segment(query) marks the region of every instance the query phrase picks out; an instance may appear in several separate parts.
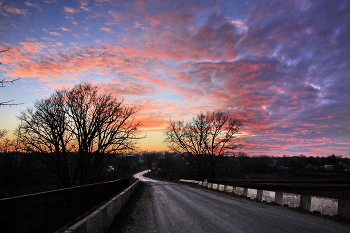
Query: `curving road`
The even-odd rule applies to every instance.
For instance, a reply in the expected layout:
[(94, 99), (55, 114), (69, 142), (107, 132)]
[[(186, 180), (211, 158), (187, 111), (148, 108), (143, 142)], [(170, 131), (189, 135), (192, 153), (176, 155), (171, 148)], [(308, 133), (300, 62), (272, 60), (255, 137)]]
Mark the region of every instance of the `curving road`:
[[(146, 171), (135, 176), (145, 183), (145, 189), (147, 196), (140, 196), (140, 202), (135, 210), (132, 223), (126, 228), (127, 230), (117, 232), (137, 232), (141, 230), (144, 232), (198, 232), (202, 233), (207, 232), (239, 232), (298, 233), (314, 232), (316, 233), (327, 232), (331, 233), (350, 232), (350, 226), (320, 216), (293, 211), (285, 207), (260, 203), (256, 203), (247, 199), (241, 198), (180, 184), (157, 181), (142, 176)], [(137, 208), (142, 209), (140, 212)]]

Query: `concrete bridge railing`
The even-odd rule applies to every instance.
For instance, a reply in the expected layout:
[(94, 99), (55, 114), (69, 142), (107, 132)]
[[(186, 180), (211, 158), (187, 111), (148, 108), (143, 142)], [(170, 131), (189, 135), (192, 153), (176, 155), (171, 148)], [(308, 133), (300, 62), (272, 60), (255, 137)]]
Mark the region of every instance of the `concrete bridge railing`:
[(319, 213), (322, 215), (335, 216), (339, 216), (350, 220), (350, 200), (342, 200), (323, 197), (314, 196), (274, 191), (231, 186), (219, 184), (205, 182), (192, 180), (185, 180), (181, 179), (180, 182), (196, 184), (210, 189), (214, 189), (225, 192), (234, 194), (240, 196), (244, 196), (251, 199), (258, 200), (264, 202), (271, 202), (276, 203), (283, 206), (287, 206), (293, 208), (301, 208), (307, 211), (312, 212)]
[(135, 182), (121, 193), (114, 197), (106, 203), (92, 213), (73, 225), (66, 229), (60, 230), (55, 233), (61, 232), (66, 233), (94, 233), (103, 232), (111, 225), (113, 221), (115, 216), (120, 212), (121, 208), (125, 205), (127, 201), (130, 197), (133, 192), (139, 184), (138, 180)]

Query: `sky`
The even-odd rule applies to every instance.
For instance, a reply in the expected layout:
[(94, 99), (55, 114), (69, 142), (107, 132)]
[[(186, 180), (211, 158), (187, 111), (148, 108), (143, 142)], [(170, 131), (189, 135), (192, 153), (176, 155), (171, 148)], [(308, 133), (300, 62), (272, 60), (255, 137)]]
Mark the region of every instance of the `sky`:
[(89, 82), (98, 86), (100, 91), (110, 93), (139, 109), (135, 119), (142, 122), (141, 130), (147, 137), (139, 142), (139, 150), (144, 151), (158, 151), (167, 150), (163, 133), (170, 119), (175, 120), (190, 119), (199, 113), (211, 111), (223, 111), (244, 122), (237, 141), (244, 146), (241, 150), (249, 155), (294, 156), (302, 154), (308, 156), (326, 156), (333, 154), (350, 157), (350, 2), (346, 0), (207, 0), (75, 0), (0, 0), (0, 49), (12, 48), (7, 52), (0, 54), (0, 78), (9, 80), (19, 78), (21, 79), (0, 89), (0, 100), (24, 104), (10, 107), (6, 106), (0, 107), (0, 129), (9, 129), (9, 137), (18, 123), (17, 117), (24, 109), (33, 107), (33, 102), (51, 95), (55, 89), (72, 87), (80, 82)]

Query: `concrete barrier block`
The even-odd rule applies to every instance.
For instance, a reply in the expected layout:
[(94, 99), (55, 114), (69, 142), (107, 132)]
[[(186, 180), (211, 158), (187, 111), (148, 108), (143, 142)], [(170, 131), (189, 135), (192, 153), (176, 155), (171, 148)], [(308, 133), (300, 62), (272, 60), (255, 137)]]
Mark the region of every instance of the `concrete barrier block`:
[(199, 182), (200, 181), (192, 180), (180, 179), (179, 182), (189, 183), (198, 184)]
[(116, 213), (119, 213), (122, 207), (122, 200), (121, 195), (119, 195), (115, 198), (114, 203)]
[(201, 181), (198, 183), (201, 187), (203, 184), (203, 182)]
[(275, 201), (277, 204), (282, 205), (283, 205), (282, 196), (283, 198), (283, 192), (276, 192)]
[(263, 190), (262, 192), (262, 196), (261, 200), (263, 201), (270, 202), (275, 202), (275, 196), (276, 192), (275, 191), (271, 191)]
[(338, 205), (338, 215), (344, 218), (349, 219), (350, 219), (350, 200), (339, 200)]
[(137, 181), (121, 193), (113, 198), (88, 216), (83, 219), (67, 229), (62, 232), (67, 233), (87, 233), (104, 232), (112, 223), (114, 219), (115, 215), (119, 213), (122, 207), (126, 202), (139, 183), (139, 181)]
[(243, 191), (243, 196), (247, 197), (247, 194), (248, 188), (244, 188)]
[(126, 204), (127, 198), (125, 193), (127, 192), (123, 192), (121, 195), (121, 201), (122, 207)]
[(235, 187), (231, 186), (226, 186), (225, 188), (225, 192), (232, 193), (233, 192), (233, 188)]
[(108, 204), (106, 204), (98, 210), (101, 212), (102, 216), (102, 224), (103, 222), (102, 226), (103, 230), (107, 229), (110, 225), (109, 222), (108, 213), (107, 215), (107, 210)]
[(333, 216), (338, 215), (338, 199), (334, 199), (322, 197), (316, 197), (312, 196), (311, 198), (310, 211), (313, 212), (318, 212), (322, 214), (322, 215), (326, 215)]
[(237, 195), (243, 195), (244, 192), (244, 188), (240, 187), (234, 187), (233, 192)]
[(257, 192), (257, 200), (262, 201), (263, 201), (262, 198), (262, 196), (263, 190), (258, 189)]
[(218, 184), (212, 184), (212, 189), (218, 189)]
[(293, 207), (291, 208), (296, 208), (301, 206), (301, 196), (300, 194), (286, 193), (280, 192), (276, 192), (276, 200), (275, 202), (280, 205), (284, 206)]
[(81, 221), (77, 223), (70, 227), (62, 233), (87, 233), (86, 223), (85, 221)]
[(208, 183), (207, 186), (208, 188), (212, 188), (212, 183)]
[(305, 210), (310, 211), (311, 201), (311, 196), (301, 195), (300, 207)]
[(204, 181), (202, 185), (205, 187), (209, 186), (208, 185), (208, 182), (206, 182)]
[(245, 196), (251, 199), (257, 199), (257, 194), (258, 190), (256, 189), (252, 189), (248, 188), (247, 191), (247, 196)]
[(89, 218), (87, 219), (86, 224), (87, 233), (91, 233), (102, 232), (104, 231), (103, 224), (103, 219), (102, 212), (98, 211), (96, 211), (92, 214), (91, 214)]
[(287, 193), (283, 193), (282, 200), (282, 205), (294, 208), (300, 207), (301, 197), (300, 199), (300, 194)]
[(109, 226), (113, 223), (114, 217), (115, 217), (117, 213), (116, 210), (116, 206), (114, 201), (113, 200), (109, 202), (106, 209), (106, 216), (107, 214), (106, 219), (108, 227)]
[(225, 189), (225, 185), (219, 185), (218, 189), (220, 190), (218, 191), (224, 191)]

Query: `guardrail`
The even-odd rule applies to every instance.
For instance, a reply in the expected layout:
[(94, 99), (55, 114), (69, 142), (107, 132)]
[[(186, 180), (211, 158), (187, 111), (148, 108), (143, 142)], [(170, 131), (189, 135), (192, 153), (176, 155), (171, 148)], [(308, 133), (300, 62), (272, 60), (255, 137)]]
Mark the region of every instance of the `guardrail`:
[(123, 206), (124, 206), (139, 183), (138, 179), (136, 182), (135, 182), (121, 193), (111, 199), (106, 203), (90, 214), (75, 224), (65, 229), (61, 229), (55, 233), (61, 232), (66, 233), (103, 233), (113, 222), (114, 218), (120, 211)]
[(127, 178), (114, 181), (68, 188), (45, 192), (17, 197), (0, 199), (0, 232), (23, 232), (28, 233), (35, 232), (50, 233), (55, 231), (82, 215), (96, 206), (111, 198), (129, 186), (130, 180), (131, 179)]
[(350, 200), (344, 200), (325, 197), (321, 197), (302, 194), (298, 194), (285, 192), (281, 191), (274, 191), (252, 188), (231, 186), (222, 184), (211, 183), (199, 181), (191, 180), (185, 180), (181, 179), (180, 182), (195, 184), (211, 189), (215, 189), (221, 191), (233, 194), (240, 196), (244, 196), (248, 198), (264, 202), (273, 202), (278, 204), (284, 206), (295, 208), (299, 207), (305, 210), (312, 212), (319, 213), (323, 215), (335, 216), (337, 215), (346, 219), (350, 219)]

